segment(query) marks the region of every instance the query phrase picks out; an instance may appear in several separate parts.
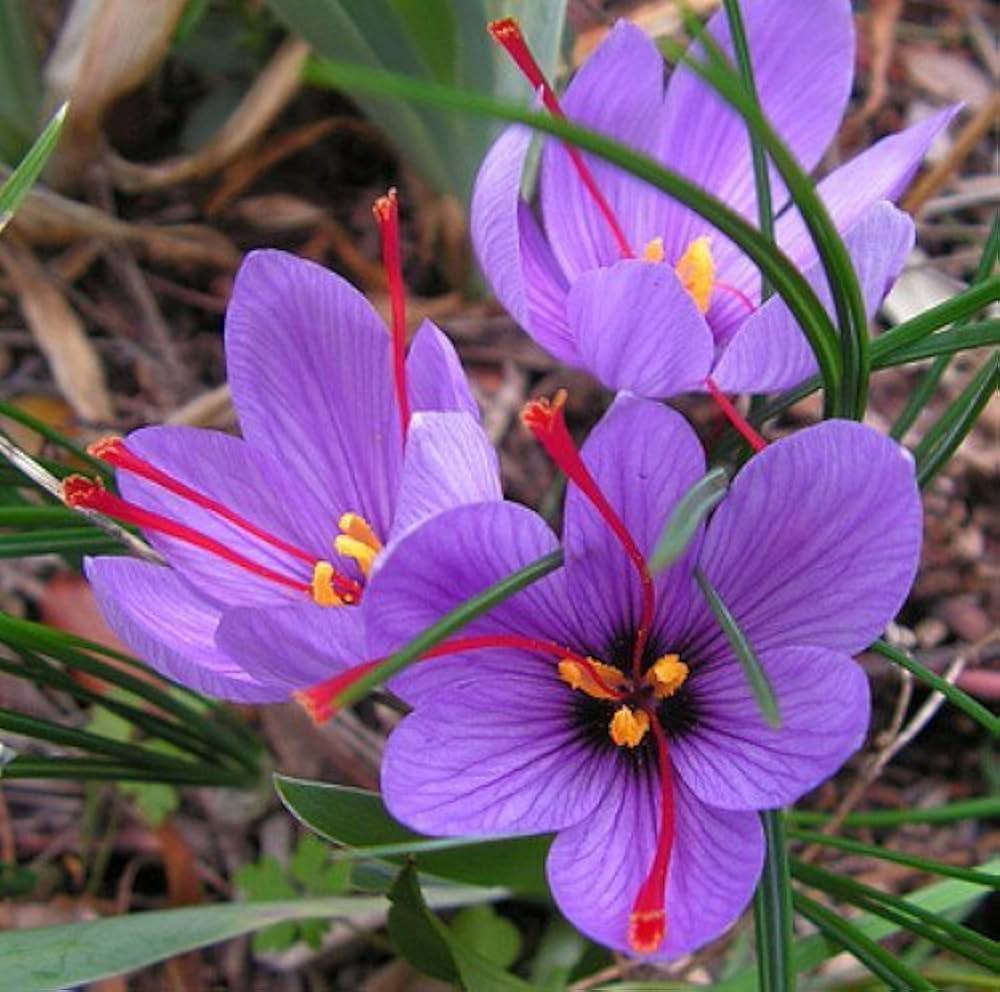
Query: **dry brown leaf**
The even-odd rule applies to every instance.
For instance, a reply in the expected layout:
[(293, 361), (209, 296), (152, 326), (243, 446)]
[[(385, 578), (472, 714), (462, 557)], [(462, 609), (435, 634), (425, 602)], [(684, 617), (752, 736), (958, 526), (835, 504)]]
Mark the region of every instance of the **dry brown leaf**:
[(100, 120), (110, 104), (142, 83), (160, 63), (168, 49), (175, 26), (187, 3), (183, 0), (74, 0), (44, 71), (46, 104), (54, 108), (69, 98), (71, 103), (60, 141), (46, 167), (47, 180), (58, 188), (75, 185), (88, 164), (93, 161), (101, 141)]
[[(234, 270), (241, 257), (239, 252), (228, 238), (216, 229), (202, 225), (175, 225), (164, 227), (123, 221), (95, 207), (82, 203), (36, 184), (23, 200), (9, 228), (31, 244), (66, 245), (85, 239), (96, 238), (129, 244), (149, 258), (179, 265), (208, 265), (226, 270)], [(6, 176), (6, 170), (0, 165), (0, 180)]]
[[(683, 24), (681, 10), (683, 5), (675, 0), (647, 0), (627, 10), (624, 15), (653, 38), (675, 35), (681, 32)], [(609, 23), (579, 31), (575, 39), (571, 56), (571, 66), (576, 69), (597, 46), (611, 28)], [(686, 7), (692, 12), (700, 16), (712, 12), (719, 4), (721, 0), (687, 0)]]
[[(79, 434), (79, 426), (71, 408), (61, 397), (42, 394), (31, 393), (16, 396), (9, 399), (11, 405), (41, 421), (48, 426), (71, 438)], [(17, 446), (31, 456), (36, 457), (40, 454), (46, 443), (44, 438), (33, 430), (7, 417), (0, 417), (0, 427)]]
[(0, 244), (0, 262), (7, 271), (18, 297), (22, 313), (40, 349), (47, 358), (57, 384), (77, 415), (86, 422), (107, 423), (113, 419), (113, 408), (105, 379), (103, 367), (80, 319), (29, 247), (11, 237)]
[(161, 188), (181, 182), (203, 178), (224, 166), (245, 150), (265, 132), (300, 87), (302, 69), (310, 47), (302, 40), (292, 39), (282, 45), (248, 91), (233, 113), (208, 143), (193, 155), (180, 157), (149, 165), (130, 162), (112, 154), (107, 160), (112, 181), (120, 188), (132, 192)]
[(905, 51), (904, 61), (911, 81), (917, 86), (941, 100), (949, 103), (963, 101), (974, 110), (988, 104), (994, 95), (995, 88), (985, 74), (965, 56), (930, 47), (911, 47)]

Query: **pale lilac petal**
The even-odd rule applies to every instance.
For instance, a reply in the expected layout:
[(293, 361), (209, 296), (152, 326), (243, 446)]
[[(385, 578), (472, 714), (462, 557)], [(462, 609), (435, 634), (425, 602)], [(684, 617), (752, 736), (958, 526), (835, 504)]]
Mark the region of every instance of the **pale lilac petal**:
[(465, 686), (456, 686), (438, 698), (425, 699), (390, 734), (382, 764), (381, 791), (391, 815), (413, 829), (437, 836), (516, 834), (537, 834), (582, 821), (601, 800), (610, 774), (605, 754), (578, 742), (571, 703), (573, 691), (559, 679), (554, 665), (529, 656), (510, 657), (501, 678), (473, 675)]
[(547, 242), (529, 209), (521, 198), (521, 183), (532, 135), (530, 129), (514, 126), (503, 131), (485, 157), (474, 187), (470, 211), (471, 238), (480, 267), (496, 297), (508, 312), (544, 349), (568, 364), (579, 364), (565, 317), (565, 297), (568, 286)]
[[(368, 653), (373, 657), (388, 656), (462, 602), (557, 548), (555, 537), (541, 518), (522, 506), (504, 501), (461, 506), (434, 516), (401, 539), (377, 561), (365, 598), (368, 611)], [(540, 637), (572, 646), (577, 626), (560, 570), (523, 589), (462, 629), (458, 637), (501, 633)], [(489, 652), (477, 651), (413, 666), (394, 680), (391, 687), (412, 702), (470, 664), (481, 665)]]
[(412, 417), (408, 434), (396, 514), (389, 540), (394, 541), (430, 516), (459, 505), (497, 500), (502, 498), (496, 453), (478, 422), (466, 413), (417, 413)]
[(365, 623), (363, 606), (322, 607), (312, 603), (267, 609), (239, 608), (225, 610), (216, 635), (216, 643), (227, 655), (238, 660), (241, 666), (259, 676), (280, 681), (296, 689), (304, 689), (319, 683), (343, 670), (366, 660)]
[[(586, 820), (557, 834), (548, 856), (547, 873), (552, 894), (560, 909), (574, 925), (593, 940), (627, 954), (634, 954), (628, 943), (628, 918), (637, 894), (653, 860), (659, 819), (659, 791), (656, 770), (650, 763), (637, 769), (627, 755), (622, 754), (602, 802)], [(753, 812), (720, 810), (702, 803), (676, 774), (674, 778), (675, 835), (666, 891), (667, 934), (659, 950), (649, 957), (661, 960), (676, 958), (711, 941), (737, 920), (751, 898), (763, 861), (764, 846), (758, 815)]]
[[(675, 502), (705, 473), (704, 453), (699, 440), (680, 414), (661, 404), (621, 393), (584, 443), (581, 454), (594, 479), (647, 558), (651, 555)], [(615, 537), (588, 500), (571, 484), (566, 496), (564, 534), (567, 585), (581, 615), (586, 618), (586, 633), (596, 641), (590, 649), (600, 652), (614, 638), (637, 624), (642, 593), (636, 571)], [(700, 530), (687, 552), (673, 567), (657, 577), (658, 612), (665, 634), (678, 629), (690, 594), (690, 568), (700, 542)]]
[[(905, 191), (933, 140), (958, 112), (959, 107), (952, 106), (905, 130), (884, 138), (823, 179), (817, 188), (838, 231), (844, 232), (854, 225), (871, 206), (881, 200), (894, 201)], [(799, 213), (793, 208), (779, 219), (776, 228), (776, 237), (783, 251), (800, 267), (810, 264), (816, 256), (812, 241)]]
[(701, 387), (710, 369), (714, 351), (713, 336), (698, 309), (670, 266), (638, 260), (626, 260), (584, 273), (574, 283), (569, 294), (567, 310), (583, 365), (603, 384), (612, 390), (625, 389), (642, 396), (662, 398)]
[(458, 411), (467, 413), (478, 419), (479, 411), (454, 346), (443, 332), (430, 321), (424, 320), (411, 341), (406, 363), (406, 370), (409, 399), (412, 411)]
[(576, 366), (581, 364), (573, 332), (567, 320), (567, 297), (569, 286), (536, 219), (527, 205), (523, 203), (519, 204), (520, 250), (526, 284), (529, 318), (525, 328), (538, 344), (561, 362)]
[[(635, 149), (652, 153), (660, 124), (664, 85), (664, 63), (654, 44), (640, 29), (625, 21), (619, 21), (577, 72), (560, 101), (567, 118), (605, 134)], [(550, 138), (544, 142), (540, 172), (540, 198), (545, 230), (556, 258), (571, 282), (584, 271), (614, 262), (622, 256), (607, 224), (580, 180), (563, 144)], [(664, 232), (656, 226), (656, 217), (651, 205), (665, 198), (644, 182), (597, 158), (583, 155), (595, 181), (609, 203), (634, 250)]]
[[(871, 428), (852, 422), (831, 420), (774, 443), (752, 459), (737, 476), (708, 526), (699, 564), (758, 653), (790, 645), (812, 645), (852, 655), (870, 645), (901, 607), (915, 575), (921, 543), (921, 509), (912, 456), (900, 445)], [(727, 647), (722, 632), (700, 600), (692, 625), (692, 654), (704, 659)]]
[[(253, 525), (317, 558), (328, 557), (338, 515), (348, 507), (322, 503), (311, 488), (296, 478), (293, 470), (242, 440), (219, 432), (179, 426), (163, 426), (140, 429), (126, 437), (127, 449), (203, 495), (217, 501)], [(130, 473), (118, 472), (118, 481), (123, 498), (199, 532), (251, 561), (299, 582), (310, 582), (312, 569), (308, 563), (283, 551), (219, 516)], [(151, 532), (146, 535), (155, 548), (192, 583), (219, 602), (237, 605), (268, 605), (292, 602), (305, 594), (249, 572), (204, 549), (172, 537)]]
[[(757, 94), (766, 117), (805, 170), (812, 170), (836, 133), (850, 95), (854, 66), (854, 34), (850, 0), (813, 0), (805, 4), (790, 4), (785, 0), (760, 0), (741, 4)], [(744, 119), (691, 70), (679, 65), (671, 77), (665, 101), (665, 122), (660, 133), (659, 153), (665, 165), (690, 178), (748, 218), (756, 219), (756, 199), (747, 126)], [(676, 260), (693, 238), (713, 230), (707, 222), (678, 204), (665, 221), (668, 257)], [(709, 34), (733, 57), (726, 15), (721, 9), (708, 24)], [(786, 195), (774, 167), (770, 168), (776, 209), (781, 207)], [(694, 56), (704, 57), (696, 46)], [(720, 256), (726, 253), (720, 242)]]
[[(815, 358), (801, 329), (782, 298), (775, 295), (743, 323), (723, 352), (712, 374), (717, 385), (726, 392), (765, 392), (793, 387), (817, 371)], [(889, 288), (901, 271), (914, 243), (914, 224), (909, 216), (884, 201), (871, 206), (843, 238), (857, 275), (869, 318), (874, 315)], [(817, 261), (805, 275), (832, 318), (835, 312), (823, 265)]]
[(694, 668), (687, 683), (698, 724), (674, 740), (671, 750), (676, 770), (695, 794), (707, 804), (729, 809), (777, 808), (793, 802), (831, 776), (861, 746), (868, 728), (870, 709), (868, 679), (860, 666), (848, 657), (822, 648), (790, 647), (761, 652), (758, 657), (776, 696), (782, 726), (776, 729), (765, 723), (739, 663), (731, 656)]
[(211, 696), (241, 702), (277, 701), (288, 698), (291, 690), (284, 681), (267, 677), (264, 673), (246, 669), (217, 647), (215, 636), (222, 608), (182, 581), (173, 570), (123, 557), (101, 557), (86, 559), (85, 570), (103, 617), (113, 631), (139, 658), (166, 678)]
[(226, 358), (233, 399), (244, 436), (254, 445), (275, 453), (320, 497), (365, 517), (381, 535), (389, 530), (402, 453), (398, 415), (393, 394), (388, 330), (364, 296), (340, 277), (315, 264), (279, 251), (251, 252), (239, 270), (226, 319)]

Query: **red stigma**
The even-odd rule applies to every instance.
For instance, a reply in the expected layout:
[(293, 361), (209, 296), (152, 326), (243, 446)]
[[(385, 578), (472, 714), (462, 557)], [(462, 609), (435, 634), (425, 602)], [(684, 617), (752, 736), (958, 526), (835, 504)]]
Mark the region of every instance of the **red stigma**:
[(406, 337), (405, 290), (402, 273), (399, 232), (398, 201), (396, 189), (391, 187), (386, 195), (378, 198), (373, 205), (373, 213), (380, 233), (383, 265), (390, 296), (391, 310), (391, 330), (393, 361), (393, 379), (403, 443), (405, 444), (410, 416), (409, 403), (406, 382)]
[[(545, 655), (559, 659), (569, 659), (583, 666), (600, 686), (617, 699), (624, 697), (603, 680), (590, 659), (554, 642), (515, 635), (483, 635), (447, 640), (431, 648), (417, 660), (423, 662), (468, 651), (491, 649), (516, 649)], [(339, 697), (350, 687), (386, 659), (380, 658), (358, 664), (310, 688), (298, 691), (294, 695), (315, 723), (322, 723), (331, 718), (339, 708)]]
[(629, 917), (628, 940), (633, 950), (641, 954), (652, 954), (660, 947), (666, 932), (665, 894), (675, 829), (672, 772), (665, 733), (653, 710), (649, 710), (650, 723), (657, 745), (661, 814), (653, 863), (638, 892)]
[(566, 390), (559, 390), (551, 401), (542, 398), (529, 402), (522, 410), (521, 419), (552, 460), (589, 501), (619, 542), (638, 573), (642, 589), (642, 604), (639, 624), (634, 641), (632, 663), (634, 683), (639, 683), (644, 652), (652, 623), (655, 607), (655, 592), (652, 578), (641, 550), (615, 510), (610, 504), (581, 458), (567, 429), (563, 412), (566, 399)]
[[(311, 567), (315, 565), (315, 556), (277, 537), (238, 514), (222, 503), (197, 491), (131, 451), (121, 437), (107, 437), (92, 443), (87, 449), (88, 453), (122, 471), (138, 476), (217, 516), (274, 548), (302, 561)], [(331, 580), (334, 591), (346, 602), (357, 602), (360, 594), (359, 583), (335, 572)], [(120, 500), (123, 506), (130, 505)]]
[(254, 562), (218, 541), (183, 524), (128, 502), (109, 492), (93, 480), (74, 474), (61, 483), (61, 496), (65, 504), (71, 508), (93, 510), (126, 524), (131, 524), (150, 531), (160, 533), (204, 550), (252, 574), (301, 593), (310, 594), (310, 585)]
[(710, 395), (730, 423), (745, 440), (754, 452), (758, 453), (766, 448), (767, 442), (739, 412), (731, 401), (720, 389), (710, 376), (705, 379), (705, 385)]
[[(536, 92), (540, 92), (543, 104), (552, 116), (565, 119), (565, 115), (554, 91), (531, 52), (516, 19), (509, 17), (489, 22), (487, 29), (495, 41), (502, 46)], [(567, 142), (561, 142), (579, 178), (608, 227), (622, 258), (634, 258), (634, 253), (612, 209), (600, 189), (578, 149)]]

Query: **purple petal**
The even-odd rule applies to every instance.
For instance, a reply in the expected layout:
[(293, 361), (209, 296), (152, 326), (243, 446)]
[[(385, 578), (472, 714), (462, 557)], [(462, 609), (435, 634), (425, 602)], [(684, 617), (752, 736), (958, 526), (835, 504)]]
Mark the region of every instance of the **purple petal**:
[(85, 569), (105, 621), (138, 657), (166, 678), (211, 696), (246, 703), (287, 699), (291, 692), (286, 683), (245, 669), (216, 646), (215, 635), (221, 614), (220, 607), (181, 580), (173, 570), (123, 557), (87, 558)]
[[(812, 170), (836, 133), (850, 94), (854, 67), (854, 31), (849, 0), (823, 0), (791, 5), (785, 0), (758, 0), (741, 4), (757, 94), (768, 120), (805, 170)], [(660, 133), (659, 152), (664, 164), (691, 179), (746, 216), (756, 218), (756, 199), (747, 126), (744, 119), (691, 70), (679, 65), (671, 77), (665, 100), (665, 122)], [(691, 211), (676, 205), (664, 222), (668, 258), (676, 260), (693, 239), (714, 229)], [(725, 12), (719, 11), (711, 20), (707, 30), (732, 58), (732, 47)], [(780, 208), (786, 196), (777, 173), (771, 168), (775, 207)], [(720, 242), (718, 256), (721, 270), (734, 246)], [(695, 57), (703, 57), (696, 47)]]
[[(608, 135), (640, 151), (652, 152), (660, 126), (664, 84), (664, 63), (654, 44), (640, 29), (624, 20), (617, 23), (576, 74), (560, 101), (567, 118)], [(545, 229), (554, 254), (570, 282), (589, 269), (612, 263), (622, 257), (607, 223), (580, 180), (563, 144), (548, 139), (543, 146), (540, 174), (540, 197)], [(665, 232), (657, 226), (649, 205), (664, 199), (644, 182), (599, 159), (584, 154), (584, 160), (634, 249)]]
[(578, 743), (572, 705), (573, 690), (559, 680), (554, 663), (523, 655), (509, 657), (500, 677), (476, 671), (467, 676), (468, 684), (422, 702), (390, 735), (383, 760), (381, 787), (390, 814), (417, 831), (442, 836), (542, 833), (582, 821), (601, 800), (610, 774), (606, 753)]
[[(790, 645), (812, 645), (852, 655), (870, 645), (903, 604), (915, 574), (921, 543), (921, 508), (911, 455), (900, 445), (870, 428), (853, 422), (831, 420), (778, 441), (756, 456), (740, 472), (707, 528), (699, 564), (758, 653)], [(724, 636), (700, 599), (690, 630), (697, 632), (690, 649), (704, 660), (725, 647)]]
[(366, 660), (364, 609), (358, 606), (324, 607), (309, 603), (268, 609), (238, 608), (225, 610), (215, 638), (219, 648), (256, 676), (283, 682), (293, 689), (302, 689), (318, 684), (343, 670)]
[[(329, 556), (339, 508), (319, 501), (310, 487), (296, 478), (294, 471), (240, 439), (214, 431), (178, 426), (161, 426), (138, 430), (125, 439), (129, 450), (200, 493), (220, 503), (267, 533), (321, 559)], [(189, 527), (255, 563), (294, 580), (308, 583), (311, 578), (311, 565), (253, 535), (217, 515), (136, 476), (119, 471), (118, 480), (123, 498)], [(258, 576), (200, 547), (160, 534), (148, 533), (149, 541), (186, 579), (219, 602), (239, 605), (287, 603), (305, 595), (269, 579)]]
[[(368, 648), (371, 657), (388, 656), (460, 603), (557, 548), (554, 535), (542, 519), (522, 506), (503, 501), (457, 507), (435, 516), (401, 539), (377, 562), (365, 597), (369, 613)], [(560, 571), (532, 584), (459, 631), (458, 637), (502, 633), (544, 638), (572, 645), (576, 628)], [(481, 664), (488, 651), (477, 651), (413, 666), (395, 679), (392, 687), (411, 701), (444, 683), (466, 666)]]
[[(853, 226), (872, 205), (882, 200), (894, 201), (904, 192), (923, 159), (932, 141), (960, 110), (954, 106), (940, 111), (927, 119), (901, 132), (886, 137), (823, 179), (817, 188), (838, 230), (842, 232)], [(810, 264), (815, 257), (815, 250), (807, 230), (798, 212), (793, 209), (780, 218), (776, 227), (776, 237), (783, 251), (800, 267)]]
[[(547, 864), (549, 884), (558, 907), (576, 927), (599, 943), (628, 954), (634, 954), (628, 943), (628, 920), (634, 901), (653, 861), (659, 817), (659, 790), (655, 770), (650, 765), (637, 770), (631, 762), (622, 759), (600, 805), (581, 824), (559, 832), (550, 850)], [(660, 960), (676, 958), (711, 941), (737, 920), (751, 898), (763, 861), (764, 843), (756, 813), (723, 811), (704, 804), (674, 775), (675, 834), (666, 890), (666, 935), (660, 949), (649, 957)]]
[(626, 260), (584, 273), (574, 283), (569, 294), (567, 309), (583, 365), (609, 389), (626, 389), (644, 397), (665, 397), (701, 387), (709, 371), (715, 350), (712, 335), (698, 309), (670, 266), (638, 260)]
[(479, 411), (454, 347), (446, 335), (429, 320), (424, 320), (412, 340), (406, 362), (407, 385), (411, 408), (415, 411), (457, 411), (467, 413), (478, 420)]
[(694, 669), (688, 682), (697, 718), (697, 727), (679, 736), (670, 746), (676, 770), (690, 788), (704, 802), (726, 809), (776, 808), (791, 803), (830, 777), (863, 742), (869, 722), (870, 703), (867, 677), (859, 665), (846, 656), (821, 648), (788, 647), (761, 653), (759, 659), (775, 693), (781, 720), (780, 729), (766, 725), (739, 664), (731, 656)]
[[(817, 370), (815, 358), (801, 329), (782, 298), (775, 295), (745, 321), (724, 350), (712, 374), (717, 385), (727, 392), (763, 392), (789, 388), (798, 384)], [(876, 312), (888, 289), (900, 273), (914, 243), (914, 224), (909, 216), (884, 201), (871, 206), (845, 235), (845, 244), (854, 265), (869, 318)], [(822, 264), (816, 261), (805, 275), (830, 315), (834, 316), (834, 306)]]
[(496, 453), (477, 421), (465, 413), (417, 413), (412, 418), (408, 434), (396, 514), (389, 540), (394, 541), (430, 516), (463, 504), (494, 501), (502, 498)]
[[(677, 501), (705, 472), (704, 454), (699, 440), (680, 414), (660, 404), (621, 393), (582, 446), (582, 457), (598, 485), (647, 559), (652, 553), (664, 525)], [(618, 541), (590, 503), (572, 484), (566, 496), (564, 534), (566, 583), (593, 640), (590, 649), (599, 652), (624, 629), (633, 628), (638, 621), (642, 590), (635, 570)], [(677, 629), (689, 591), (691, 562), (700, 541), (699, 531), (685, 556), (656, 580), (658, 614), (672, 630)]]
[(497, 298), (514, 319), (545, 349), (567, 364), (579, 364), (565, 318), (566, 281), (537, 223), (520, 195), (522, 177), (532, 136), (530, 129), (514, 126), (503, 131), (486, 155), (476, 180), (471, 203), (471, 239), (481, 268)]
[(226, 357), (233, 398), (244, 436), (254, 445), (275, 453), (320, 497), (365, 517), (380, 535), (389, 532), (402, 451), (391, 377), (388, 330), (364, 296), (339, 277), (315, 264), (278, 251), (251, 252), (239, 270), (226, 319)]

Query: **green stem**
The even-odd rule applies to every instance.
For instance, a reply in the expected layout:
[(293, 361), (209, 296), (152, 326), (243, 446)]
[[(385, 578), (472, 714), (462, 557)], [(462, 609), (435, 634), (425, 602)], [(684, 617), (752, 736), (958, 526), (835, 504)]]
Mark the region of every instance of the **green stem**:
[(779, 810), (767, 810), (760, 813), (766, 845), (766, 850), (763, 871), (754, 896), (754, 917), (757, 940), (758, 973), (761, 992), (795, 992), (795, 969), (792, 952), (794, 938), (792, 926), (793, 908), (783, 813)]

